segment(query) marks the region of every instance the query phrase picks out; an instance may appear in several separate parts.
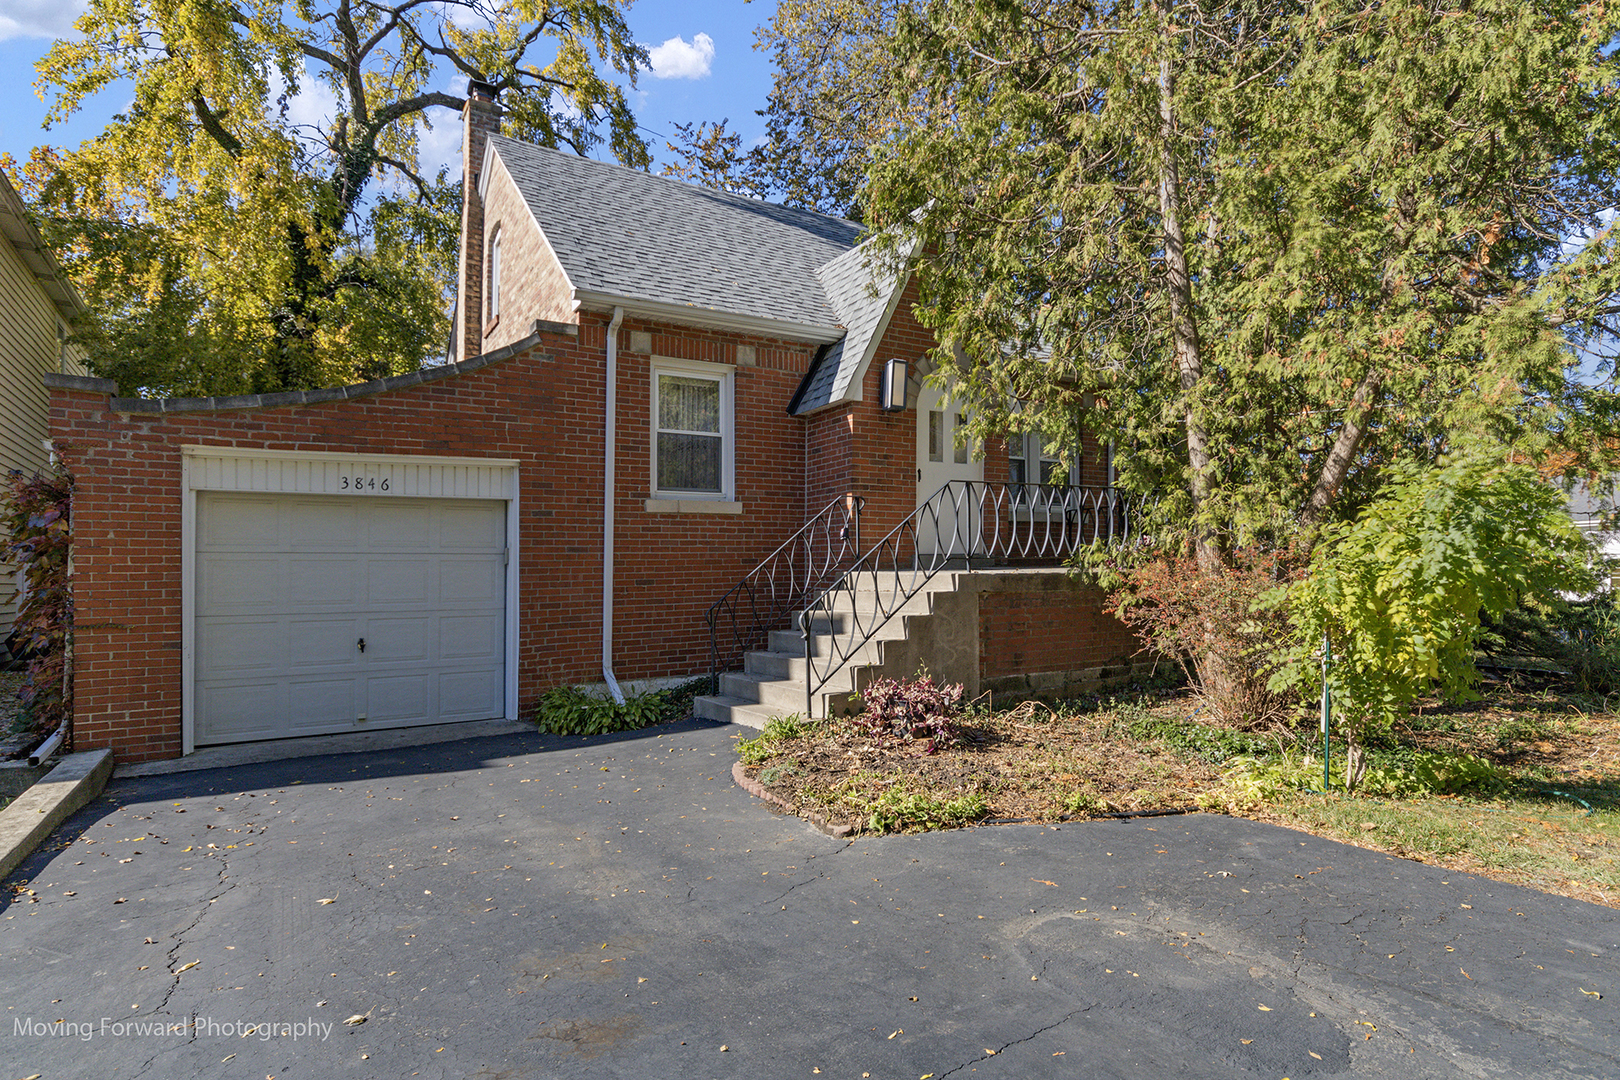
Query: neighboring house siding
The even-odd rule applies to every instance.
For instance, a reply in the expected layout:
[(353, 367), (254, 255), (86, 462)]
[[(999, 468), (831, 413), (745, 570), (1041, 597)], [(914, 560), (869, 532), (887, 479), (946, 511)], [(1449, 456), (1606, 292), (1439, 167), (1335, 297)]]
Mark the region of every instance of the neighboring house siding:
[[(75, 513), (75, 599), (81, 627), (76, 638), (75, 738), (79, 748), (113, 747), (124, 761), (176, 757), (182, 750), (181, 452), (185, 443), (279, 450), (487, 457), (518, 460), (520, 495), (518, 696), (522, 715), (553, 685), (599, 681), (606, 316), (586, 314), (577, 339), (559, 334), (505, 360), (421, 386), (317, 405), (122, 415), (110, 411), (106, 395), (74, 390), (54, 391), (52, 427), (79, 479)], [(762, 339), (741, 339), (755, 362), (736, 366), (736, 484), (742, 514), (659, 513), (645, 509), (651, 483), (648, 372), (652, 354), (731, 365), (738, 361), (738, 338), (627, 321), (621, 335), (648, 334), (653, 353), (619, 356), (614, 664), (620, 680), (693, 675), (707, 670), (709, 644), (702, 613), (803, 521), (804, 426), (783, 409), (811, 357), (809, 346)]]
[(563, 323), (578, 323), (579, 317), (573, 309), (570, 287), (565, 272), (541, 232), (499, 156), (492, 156), (493, 165), (484, 200), (486, 231), (501, 229), (501, 315), (493, 325), (485, 325), (482, 342), (469, 350), (469, 354), (489, 352), (528, 337), (535, 319)]
[(59, 354), (58, 333), (59, 317), (55, 306), (40, 288), (12, 245), (0, 241), (0, 296), (6, 297), (4, 318), (0, 318), (0, 400), (6, 403), (0, 411), (0, 465), (7, 471), (18, 469), (31, 473), (44, 467), (48, 461), (42, 442), (47, 436), (48, 395), (41, 376), (47, 371), (57, 371)]
[[(58, 333), (60, 322), (58, 308), (41, 288), (15, 248), (0, 237), (0, 337), (0, 475), (16, 470), (31, 474), (48, 466), (48, 455), (42, 443), (47, 438), (49, 398), (41, 376), (64, 367)], [(16, 613), (15, 591), (16, 569), (0, 559), (0, 639), (9, 633)], [(65, 366), (68, 373), (83, 374), (83, 367), (71, 353)]]

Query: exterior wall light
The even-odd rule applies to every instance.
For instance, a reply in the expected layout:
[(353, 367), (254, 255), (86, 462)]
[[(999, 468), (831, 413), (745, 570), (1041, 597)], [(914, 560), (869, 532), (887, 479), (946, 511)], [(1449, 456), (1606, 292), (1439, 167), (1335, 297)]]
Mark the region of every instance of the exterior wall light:
[(907, 406), (907, 382), (908, 362), (901, 358), (890, 358), (885, 362), (881, 390), (881, 410), (891, 412), (903, 411)]

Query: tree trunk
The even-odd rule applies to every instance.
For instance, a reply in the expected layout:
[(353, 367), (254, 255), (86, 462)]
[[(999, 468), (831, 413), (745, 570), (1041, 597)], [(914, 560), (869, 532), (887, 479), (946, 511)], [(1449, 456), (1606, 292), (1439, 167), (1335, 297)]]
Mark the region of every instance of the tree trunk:
[(1368, 426), (1373, 410), (1373, 399), (1382, 384), (1384, 372), (1375, 368), (1368, 371), (1354, 393), (1346, 408), (1344, 422), (1323, 465), (1314, 489), (1301, 515), (1300, 522), (1307, 549), (1313, 546), (1317, 529), (1347, 476)]
[[(1161, 50), (1158, 81), (1160, 128), (1159, 192), (1173, 344), (1182, 393), (1186, 396), (1185, 422), (1190, 468), (1190, 491), (1195, 515), (1205, 510), (1210, 489), (1209, 469), (1211, 461), (1208, 435), (1200, 418), (1195, 393), (1202, 376), (1202, 358), (1180, 214), (1181, 184), (1175, 151), (1174, 78), (1171, 66), (1172, 47), (1167, 9), (1160, 3), (1155, 5), (1159, 24)], [(1219, 545), (1202, 525), (1194, 534), (1195, 553), (1201, 570), (1218, 571), (1224, 563)]]

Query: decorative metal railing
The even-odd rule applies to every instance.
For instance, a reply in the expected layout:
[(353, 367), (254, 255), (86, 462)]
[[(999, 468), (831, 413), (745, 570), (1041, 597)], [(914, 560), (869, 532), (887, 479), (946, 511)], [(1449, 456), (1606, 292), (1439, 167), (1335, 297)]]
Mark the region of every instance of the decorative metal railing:
[(763, 647), (771, 630), (788, 628), (792, 612), (801, 608), (852, 565), (860, 551), (859, 522), (864, 498), (851, 494), (837, 497), (709, 608), (706, 614), (711, 646), (711, 675), (714, 693), (719, 691), (719, 673), (738, 667), (745, 653)]
[[(988, 565), (1062, 563), (1084, 545), (1127, 538), (1130, 522), (1124, 497), (1115, 488), (970, 481), (949, 481), (801, 609), (800, 628), (806, 646), (806, 717), (811, 716), (815, 694), (941, 571)], [(871, 603), (856, 603), (857, 596)]]

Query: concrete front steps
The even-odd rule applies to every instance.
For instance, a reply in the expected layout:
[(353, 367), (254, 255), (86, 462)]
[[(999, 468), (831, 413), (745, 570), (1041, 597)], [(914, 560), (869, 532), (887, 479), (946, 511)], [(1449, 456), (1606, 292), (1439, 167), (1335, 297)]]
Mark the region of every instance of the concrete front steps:
[[(878, 611), (880, 594), (891, 607), (916, 580), (910, 571), (896, 574), (863, 575), (853, 588), (827, 595), (825, 607), (817, 612), (808, 645), (814, 657), (831, 655), (835, 638), (847, 649), (853, 639), (875, 628), (871, 638), (844, 661), (810, 702), (811, 715), (818, 718), (842, 714), (855, 694), (875, 678), (908, 676), (915, 673), (918, 661), (908, 639), (917, 636), (936, 637), (940, 595), (956, 592), (956, 572), (942, 571), (916, 595), (902, 604), (884, 621)], [(719, 694), (696, 698), (693, 706), (698, 716), (760, 729), (772, 716), (804, 715), (807, 707), (805, 641), (798, 629), (800, 612), (794, 612), (791, 629), (772, 629), (766, 649), (745, 654), (743, 671), (722, 673)], [(887, 670), (909, 662), (904, 670)]]

